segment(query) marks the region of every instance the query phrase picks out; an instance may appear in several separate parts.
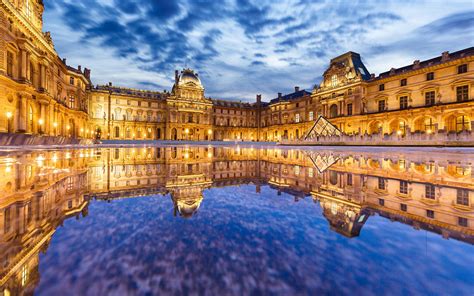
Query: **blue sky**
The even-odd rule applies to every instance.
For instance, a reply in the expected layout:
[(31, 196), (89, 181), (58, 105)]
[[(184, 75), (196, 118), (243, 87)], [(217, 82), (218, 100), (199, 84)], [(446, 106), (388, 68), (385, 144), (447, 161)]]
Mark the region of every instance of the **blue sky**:
[(446, 50), (453, 52), (474, 45), (474, 1), (373, 1), (245, 0), (47, 0), (44, 18), (44, 30), (51, 31), (57, 52), (73, 66), (81, 65), (92, 69), (93, 84), (112, 83), (119, 86), (156, 90), (171, 89), (175, 70), (190, 67), (198, 71), (206, 89), (206, 96), (254, 102), (256, 93), (261, 93), (267, 102), (279, 92), (288, 93), (297, 85), (308, 90), (318, 83), (331, 58), (348, 51), (359, 52), (369, 71), (376, 74), (412, 63), (416, 59), (429, 59)]

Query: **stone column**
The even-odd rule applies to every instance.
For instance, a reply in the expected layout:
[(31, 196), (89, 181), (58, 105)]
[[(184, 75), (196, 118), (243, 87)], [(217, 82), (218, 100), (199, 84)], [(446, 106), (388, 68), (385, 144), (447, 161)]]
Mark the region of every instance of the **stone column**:
[(27, 65), (28, 63), (27, 58), (27, 54), (26, 50), (22, 49), (21, 48), (20, 55), (21, 66), (20, 71), (20, 79), (22, 79), (26, 80), (27, 78)]
[(42, 120), (43, 124), (38, 126), (40, 128), (42, 133), (46, 133), (46, 105), (45, 107), (44, 103), (40, 103), (40, 119)]
[(17, 132), (21, 133), (25, 133), (27, 130), (27, 98), (19, 93), (18, 104), (18, 106), (16, 111), (15, 118), (17, 121), (16, 128), (17, 126)]
[(46, 68), (44, 64), (40, 64), (40, 89), (45, 90), (46, 88)]

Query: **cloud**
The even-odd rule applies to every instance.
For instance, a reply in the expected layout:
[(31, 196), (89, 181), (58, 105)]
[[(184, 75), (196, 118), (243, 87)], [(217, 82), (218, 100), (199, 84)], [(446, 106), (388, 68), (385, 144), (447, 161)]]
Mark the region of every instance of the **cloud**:
[(200, 73), (208, 95), (217, 98), (227, 98), (253, 101), (256, 93), (261, 93), (267, 101), (278, 92), (290, 92), (295, 84), (310, 89), (320, 78), (331, 58), (351, 50), (360, 52), (370, 71), (380, 72), (409, 63), (416, 59), (434, 56), (446, 50), (452, 51), (470, 46), (466, 40), (473, 40), (474, 13), (471, 2), (456, 1), (454, 5), (441, 3), (413, 3), (406, 6), (403, 1), (388, 1), (382, 6), (373, 1), (353, 2), (341, 2), (298, 0), (273, 1), (267, 0), (227, 0), (221, 1), (199, 0), (155, 0), (149, 1), (127, 0), (80, 0), (47, 1), (44, 22), (46, 29), (51, 31), (59, 54), (76, 64), (81, 64), (92, 69), (92, 78), (95, 83), (123, 83), (123, 86), (153, 89), (155, 85), (171, 88), (173, 81), (173, 70), (186, 66), (194, 68)]

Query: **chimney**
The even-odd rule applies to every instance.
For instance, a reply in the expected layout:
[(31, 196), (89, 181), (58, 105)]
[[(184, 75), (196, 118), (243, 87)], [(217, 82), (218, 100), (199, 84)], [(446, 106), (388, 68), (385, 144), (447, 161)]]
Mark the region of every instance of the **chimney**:
[(390, 75), (394, 75), (396, 71), (396, 69), (395, 68), (391, 68), (390, 71)]
[(87, 68), (84, 69), (84, 74), (87, 79), (90, 79), (90, 76), (91, 70)]
[(442, 53), (442, 56), (441, 61), (443, 62), (449, 60), (449, 51), (446, 51)]
[(278, 99), (281, 99), (282, 95), (282, 93), (280, 91), (278, 94)]
[(112, 82), (109, 82), (108, 86), (109, 85), (110, 88), (112, 86)]
[(299, 92), (300, 91), (300, 87), (299, 86), (295, 86), (294, 90), (295, 88), (295, 92)]
[(62, 60), (65, 65), (66, 63), (66, 58), (62, 58), (64, 59)]
[(373, 73), (371, 73), (370, 76), (371, 79), (374, 79), (375, 78), (375, 74)]
[(420, 68), (420, 60), (415, 60), (413, 64), (413, 69), (416, 69)]
[(81, 65), (78, 65), (78, 71), (81, 72), (82, 72), (82, 70), (81, 67), (82, 69)]
[(257, 94), (256, 97), (256, 101), (259, 105), (261, 102), (261, 94)]
[(175, 83), (177, 84), (178, 83), (179, 75), (179, 71), (177, 70), (175, 70)]

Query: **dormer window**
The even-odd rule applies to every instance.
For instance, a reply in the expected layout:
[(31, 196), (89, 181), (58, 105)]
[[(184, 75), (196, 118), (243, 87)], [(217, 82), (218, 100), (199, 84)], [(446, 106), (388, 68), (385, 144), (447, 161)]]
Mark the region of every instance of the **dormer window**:
[(407, 79), (404, 79), (400, 80), (400, 86), (406, 86), (407, 84)]
[(336, 87), (338, 84), (338, 79), (337, 75), (332, 75), (331, 80), (331, 86)]

